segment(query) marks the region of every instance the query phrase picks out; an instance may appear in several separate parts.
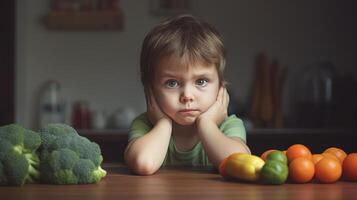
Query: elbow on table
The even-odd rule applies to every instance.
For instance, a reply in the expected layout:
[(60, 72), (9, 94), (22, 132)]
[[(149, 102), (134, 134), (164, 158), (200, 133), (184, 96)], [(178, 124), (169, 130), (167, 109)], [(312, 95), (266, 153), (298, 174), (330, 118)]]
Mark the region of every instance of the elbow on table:
[(130, 168), (132, 172), (138, 175), (144, 175), (142, 176), (152, 175), (159, 169), (151, 159), (143, 158), (141, 156), (137, 156), (139, 157), (134, 158), (131, 163), (128, 163)]

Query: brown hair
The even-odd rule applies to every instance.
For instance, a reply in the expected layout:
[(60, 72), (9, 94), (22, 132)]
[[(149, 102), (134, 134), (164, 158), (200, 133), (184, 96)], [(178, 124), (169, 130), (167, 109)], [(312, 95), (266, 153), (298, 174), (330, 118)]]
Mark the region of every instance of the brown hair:
[(207, 23), (199, 20), (191, 15), (180, 15), (164, 21), (152, 29), (146, 36), (143, 42), (141, 51), (140, 66), (141, 80), (146, 92), (151, 87), (154, 79), (155, 68), (154, 66), (159, 62), (162, 57), (174, 55), (181, 59), (185, 59), (190, 63), (196, 62), (198, 61), (207, 64), (215, 64), (219, 76), (220, 84), (224, 85), (225, 51), (223, 41), (218, 31)]

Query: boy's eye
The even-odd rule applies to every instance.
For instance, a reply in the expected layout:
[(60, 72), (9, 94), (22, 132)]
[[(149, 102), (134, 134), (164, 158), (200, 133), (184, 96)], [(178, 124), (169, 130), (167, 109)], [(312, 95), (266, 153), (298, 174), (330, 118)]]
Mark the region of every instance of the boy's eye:
[(196, 82), (196, 84), (203, 87), (207, 85), (208, 84), (208, 80), (204, 79), (198, 79)]
[(178, 86), (178, 82), (175, 80), (171, 80), (173, 79), (169, 80), (168, 79), (165, 83), (165, 87), (166, 86), (170, 88), (174, 88)]

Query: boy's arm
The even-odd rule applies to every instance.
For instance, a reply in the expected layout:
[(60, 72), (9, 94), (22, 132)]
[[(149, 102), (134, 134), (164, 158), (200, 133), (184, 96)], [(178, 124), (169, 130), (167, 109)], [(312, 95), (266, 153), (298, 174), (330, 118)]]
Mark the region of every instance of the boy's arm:
[(218, 168), (221, 161), (228, 156), (235, 152), (250, 153), (250, 151), (248, 147), (243, 140), (238, 137), (229, 137), (223, 134), (219, 129), (217, 125), (214, 121), (208, 120), (201, 120), (199, 119), (197, 123), (198, 133), (201, 141), (209, 159), (214, 166)]
[(167, 152), (172, 131), (172, 123), (171, 119), (164, 114), (161, 110), (157, 103), (155, 98), (152, 92), (146, 92), (147, 106), (147, 116), (151, 123), (155, 126), (147, 133), (145, 135), (131, 141), (128, 145), (125, 151), (124, 156), (126, 162), (130, 169), (135, 173), (141, 175), (150, 175), (155, 173), (161, 166), (165, 158)]
[(225, 135), (219, 130), (218, 126), (227, 116), (227, 111), (229, 100), (229, 96), (225, 87), (221, 87), (218, 94), (216, 102), (204, 113), (201, 114), (196, 121), (197, 131), (198, 129), (198, 135), (201, 141), (209, 159), (213, 164), (214, 166), (218, 168), (221, 161), (228, 156), (235, 152), (250, 153), (250, 151), (248, 147), (243, 140), (237, 137), (230, 138)]
[(171, 121), (165, 118), (163, 118), (158, 121), (152, 129), (148, 133), (143, 136), (133, 140), (129, 143), (125, 151), (124, 156), (126, 163), (133, 172), (140, 175), (150, 175), (156, 172), (161, 166), (165, 158), (167, 151), (170, 139), (172, 128)]

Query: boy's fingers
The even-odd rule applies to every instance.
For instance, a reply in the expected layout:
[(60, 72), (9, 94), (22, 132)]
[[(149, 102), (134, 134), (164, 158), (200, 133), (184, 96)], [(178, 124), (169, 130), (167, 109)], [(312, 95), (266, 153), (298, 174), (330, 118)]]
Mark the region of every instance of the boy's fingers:
[(225, 105), (226, 101), (226, 90), (224, 87), (223, 91), (223, 95), (221, 96), (223, 96), (222, 101), (222, 105)]
[(217, 99), (218, 102), (222, 102), (223, 98), (223, 96), (224, 92), (223, 87), (220, 87), (218, 94)]
[(225, 107), (228, 107), (230, 98), (229, 95), (228, 91), (225, 89), (225, 98), (224, 103)]
[(221, 104), (224, 105), (225, 105), (227, 97), (227, 91), (225, 87), (223, 87), (222, 90), (222, 100)]

